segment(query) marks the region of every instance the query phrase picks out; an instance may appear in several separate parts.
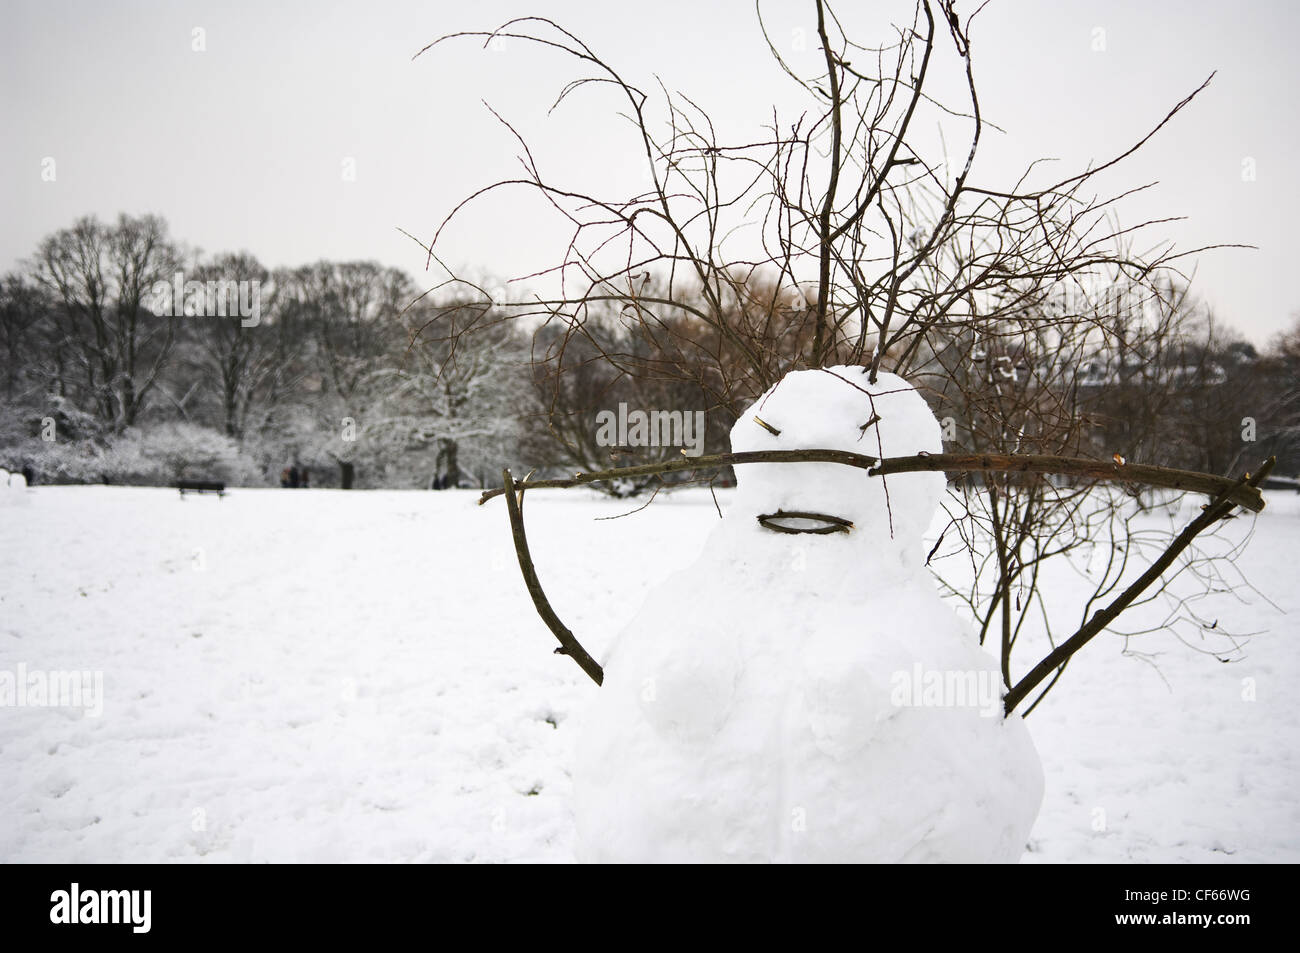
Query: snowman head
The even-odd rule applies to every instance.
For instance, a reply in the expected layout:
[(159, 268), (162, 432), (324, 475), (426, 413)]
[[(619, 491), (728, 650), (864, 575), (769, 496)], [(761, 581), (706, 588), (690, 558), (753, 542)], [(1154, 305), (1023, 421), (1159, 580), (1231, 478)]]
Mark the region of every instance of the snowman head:
[[(732, 451), (819, 449), (841, 450), (878, 458), (942, 452), (941, 427), (918, 391), (900, 377), (882, 372), (872, 384), (865, 368), (842, 366), (789, 373), (741, 415), (731, 431)], [(838, 463), (763, 463), (738, 466), (735, 511), (742, 520), (779, 512), (821, 514), (832, 519), (822, 523), (820, 529), (851, 523), (846, 536), (858, 544), (899, 550), (904, 562), (914, 562), (925, 532), (937, 509), (947, 483), (942, 473), (911, 473), (885, 477), (868, 475), (866, 470)], [(764, 532), (775, 531), (779, 525), (806, 529), (817, 528), (816, 521), (777, 521), (766, 522)], [(845, 538), (838, 531), (825, 538)]]

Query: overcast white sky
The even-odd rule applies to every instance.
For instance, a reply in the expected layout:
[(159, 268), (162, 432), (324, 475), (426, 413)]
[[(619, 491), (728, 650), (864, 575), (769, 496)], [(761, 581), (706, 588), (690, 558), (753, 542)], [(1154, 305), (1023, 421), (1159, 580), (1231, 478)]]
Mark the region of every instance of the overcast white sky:
[[(272, 267), (321, 259), (374, 258), (422, 276), (425, 256), (398, 228), (425, 238), (458, 198), (513, 170), (516, 146), (480, 102), (485, 99), (529, 137), (544, 168), (591, 187), (617, 186), (635, 174), (608, 96), (586, 95), (547, 118), (544, 109), (573, 70), (558, 57), (512, 45), (492, 53), (467, 43), (412, 61), (412, 53), (443, 32), (494, 27), (509, 17), (533, 13), (560, 20), (644, 87), (657, 75), (671, 88), (683, 90), (740, 135), (759, 128), (775, 102), (792, 115), (802, 100), (767, 54), (750, 0), (660, 0), (632, 5), (584, 0), (301, 2), (96, 2), (92, 0), (7, 0), (1, 21), (0, 271), (14, 268), (45, 235), (86, 213), (155, 212), (167, 218), (177, 238), (210, 251), (248, 249)], [(1071, 168), (1121, 152), (1215, 69), (1219, 74), (1210, 88), (1111, 182), (1116, 186), (1162, 183), (1124, 208), (1123, 222), (1182, 214), (1189, 219), (1155, 234), (1187, 247), (1216, 242), (1256, 243), (1258, 251), (1224, 250), (1201, 255), (1195, 285), (1222, 319), (1259, 342), (1281, 329), (1300, 308), (1294, 263), (1300, 202), (1296, 108), (1300, 3), (1204, 0), (992, 0), (973, 31), (983, 113), (1007, 131), (990, 139), (978, 169), (980, 184), (1008, 184), (1030, 158), (1053, 155)], [(536, 203), (517, 195), (485, 204), (439, 245), (451, 263), (504, 278), (555, 264), (568, 234)], [(774, 37), (813, 27), (811, 2), (769, 0), (762, 9)], [(45, 158), (55, 159), (56, 181), (41, 180)], [(1254, 159), (1256, 180), (1242, 181), (1243, 160)], [(195, 28), (202, 29), (206, 50), (192, 50)], [(341, 174), (347, 160), (355, 162), (355, 182)], [(906, 15), (911, 3), (879, 4)]]

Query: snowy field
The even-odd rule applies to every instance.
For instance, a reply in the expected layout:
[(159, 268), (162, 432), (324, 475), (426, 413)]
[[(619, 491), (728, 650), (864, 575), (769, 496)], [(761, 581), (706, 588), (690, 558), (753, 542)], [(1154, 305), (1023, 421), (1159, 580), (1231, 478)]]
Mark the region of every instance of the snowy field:
[[(0, 672), (102, 671), (102, 713), (34, 705), (0, 708), (0, 860), (11, 862), (292, 861), (570, 861), (574, 855), (569, 772), (577, 717), (597, 690), (572, 662), (552, 654), (554, 639), (533, 613), (517, 571), (501, 501), (479, 508), (476, 493), (233, 490), (225, 499), (180, 496), (173, 490), (106, 487), (0, 488)], [(1243, 660), (1225, 665), (1164, 635), (1144, 636), (1141, 656), (1123, 654), (1121, 640), (1103, 635), (1075, 659), (1063, 683), (1027, 721), (1045, 765), (1047, 792), (1026, 862), (1300, 862), (1300, 695), (1299, 496), (1272, 493), (1241, 567), (1263, 595), (1227, 596), (1200, 610), (1255, 635)], [(534, 558), (558, 612), (597, 657), (659, 579), (691, 561), (718, 515), (707, 491), (680, 492), (627, 519), (600, 521), (632, 507), (588, 494), (534, 491), (526, 509)]]

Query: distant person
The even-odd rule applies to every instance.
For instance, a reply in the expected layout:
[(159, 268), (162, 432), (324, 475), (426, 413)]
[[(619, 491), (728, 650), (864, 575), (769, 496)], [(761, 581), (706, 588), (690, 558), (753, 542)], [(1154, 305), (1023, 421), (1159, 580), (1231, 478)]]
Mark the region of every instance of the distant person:
[(24, 477), (27, 486), (33, 486), (35, 483), (35, 473), (33, 467), (29, 464), (25, 464), (21, 471)]
[(309, 470), (305, 467), (301, 470), (300, 477), (300, 484), (301, 488), (309, 488)]
[(300, 473), (297, 465), (292, 465), (289, 470), (289, 488), (298, 488), (300, 485)]
[(288, 488), (290, 484), (290, 473), (289, 468), (283, 468), (280, 477), (280, 484), (282, 488)]

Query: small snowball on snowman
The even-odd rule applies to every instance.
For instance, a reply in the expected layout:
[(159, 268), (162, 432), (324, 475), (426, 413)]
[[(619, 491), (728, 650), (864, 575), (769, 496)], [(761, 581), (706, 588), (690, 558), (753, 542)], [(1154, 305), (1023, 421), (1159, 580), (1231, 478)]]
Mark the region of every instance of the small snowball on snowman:
[[(1020, 715), (1003, 716), (999, 664), (979, 646), (975, 633), (941, 599), (927, 569), (924, 536), (946, 489), (941, 472), (872, 477), (864, 469), (833, 463), (781, 462), (738, 466), (735, 498), (696, 562), (660, 585), (606, 654), (603, 683), (581, 729), (573, 775), (580, 861), (683, 862), (1013, 862), (1020, 857), (1043, 798), (1042, 766)], [(903, 378), (881, 372), (873, 383), (863, 367), (838, 367), (789, 373), (740, 417), (731, 433), (732, 451), (816, 449), (842, 450), (879, 458), (942, 452), (940, 426), (923, 399)]]

